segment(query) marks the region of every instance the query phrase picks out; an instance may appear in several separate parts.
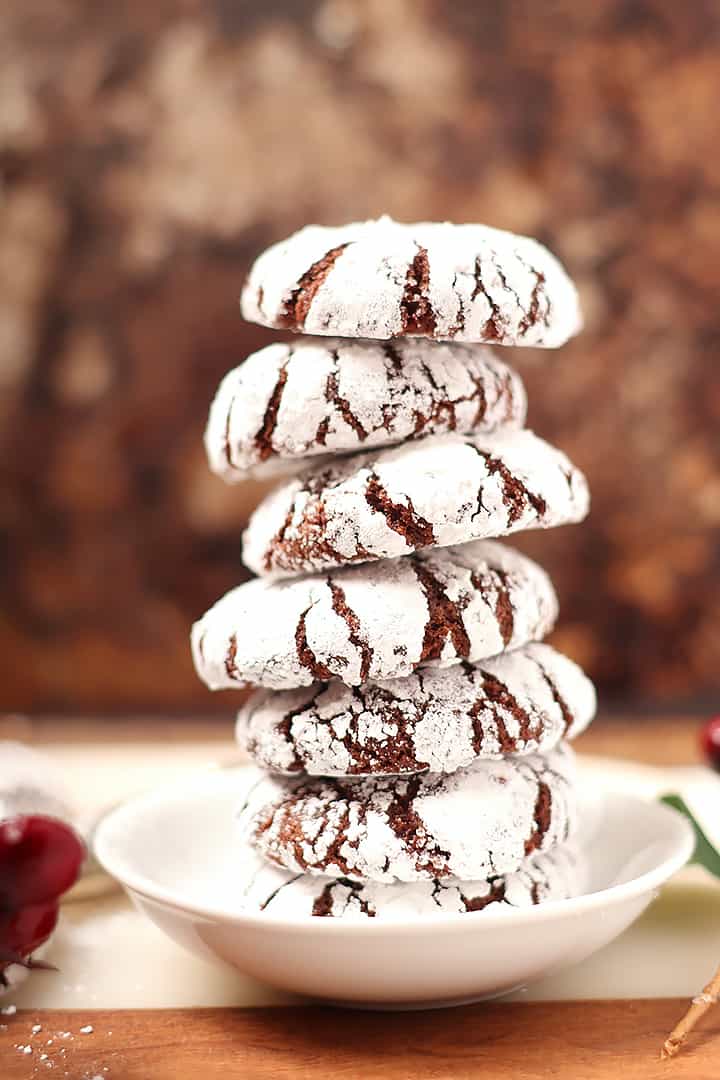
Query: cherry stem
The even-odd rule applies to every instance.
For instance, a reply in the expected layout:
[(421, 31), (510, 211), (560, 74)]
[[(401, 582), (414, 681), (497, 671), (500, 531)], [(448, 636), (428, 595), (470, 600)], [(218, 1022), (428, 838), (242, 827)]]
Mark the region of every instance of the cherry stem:
[(661, 1059), (671, 1058), (678, 1052), (692, 1030), (709, 1009), (718, 1002), (720, 995), (720, 967), (711, 980), (693, 1000), (689, 1008), (670, 1034), (663, 1045), (661, 1052)]

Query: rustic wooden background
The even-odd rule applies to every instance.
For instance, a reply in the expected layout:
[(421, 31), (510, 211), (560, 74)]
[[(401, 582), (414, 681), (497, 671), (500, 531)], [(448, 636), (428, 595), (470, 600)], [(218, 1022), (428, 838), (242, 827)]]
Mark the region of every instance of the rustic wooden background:
[(554, 573), (564, 606), (558, 641), (587, 666), (607, 695), (640, 702), (709, 699), (720, 689), (720, 384), (716, 373), (720, 332), (720, 128), (720, 5), (710, 0), (558, 0), (497, 3), (479, 0), (159, 0), (100, 5), (95, 0), (8, 0), (0, 14), (0, 403), (2, 706), (21, 709), (228, 708), (228, 697), (211, 699), (193, 677), (187, 649), (188, 624), (240, 576), (239, 532), (260, 486), (228, 489), (206, 472), (200, 438), (209, 399), (223, 371), (272, 335), (240, 321), (236, 300), (248, 262), (262, 247), (308, 221), (338, 222), (388, 212), (402, 219), (480, 220), (541, 236), (558, 250), (580, 282), (588, 322), (585, 336), (558, 354), (514, 353), (531, 391), (531, 424), (566, 449), (591, 477), (595, 505), (588, 524), (522, 539)]

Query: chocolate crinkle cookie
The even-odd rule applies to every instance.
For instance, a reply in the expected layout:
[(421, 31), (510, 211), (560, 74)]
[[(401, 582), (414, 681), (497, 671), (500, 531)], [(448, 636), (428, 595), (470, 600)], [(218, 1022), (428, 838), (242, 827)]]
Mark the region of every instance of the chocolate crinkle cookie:
[(454, 878), (475, 881), (513, 872), (531, 855), (567, 841), (577, 824), (573, 752), (564, 744), (547, 754), (476, 762), (447, 776), (427, 772), (410, 777), (334, 778), (295, 779), (264, 775), (252, 786), (239, 813), (241, 833), (258, 853), (290, 871), (387, 883)]
[(500, 907), (527, 907), (547, 901), (566, 899), (582, 892), (587, 872), (585, 860), (573, 844), (565, 844), (527, 858), (515, 872), (479, 881), (463, 881), (448, 879), (387, 884), (292, 873), (248, 852), (243, 862), (241, 905), (245, 912), (261, 911), (276, 917), (316, 916), (349, 919), (375, 918), (387, 921), (454, 913), (477, 912)]
[(425, 223), (401, 224), (385, 218), (337, 227), (308, 226), (265, 251), (254, 263), (242, 294), (241, 308), (245, 319), (267, 326), (311, 334), (383, 340), (408, 335), (466, 342), (559, 347), (582, 328), (577, 291), (559, 261), (536, 240), (477, 224)]
[(256, 508), (243, 537), (243, 561), (254, 573), (283, 576), (356, 562), (397, 557), (426, 547), (442, 547), (534, 528), (547, 528), (582, 520), (589, 510), (589, 492), (584, 476), (564, 454), (527, 430), (481, 436), (443, 435), (370, 453), (354, 455), (316, 466), (271, 492)]
[(283, 692), (256, 691), (238, 713), (236, 732), (238, 743), (259, 765), (277, 772), (332, 776), (381, 774), (396, 775), (423, 772), (449, 773), (472, 763), (476, 758), (497, 759), (509, 754), (547, 753), (563, 739), (572, 739), (586, 728), (595, 714), (596, 698), (593, 685), (576, 664), (546, 644), (534, 643), (510, 653), (473, 664), (465, 663), (443, 670), (423, 670), (405, 678), (349, 688), (338, 681)]
[(211, 470), (230, 483), (240, 480), (251, 470), (269, 472), (288, 467), (300, 459), (398, 443), (425, 435), (447, 432), (491, 432), (522, 427), (526, 417), (526, 396), (520, 376), (499, 360), (487, 346), (447, 345), (415, 338), (386, 342), (310, 339), (269, 346), (252, 355), (225, 376), (212, 403), (204, 442)]
[(425, 550), (409, 557), (282, 581), (254, 580), (229, 591), (193, 627), (191, 637), (194, 661), (198, 674), (212, 690), (253, 684), (280, 690), (337, 678), (349, 685), (409, 675), (421, 665), (450, 666), (462, 660), (474, 661), (542, 639), (553, 627), (557, 614), (557, 598), (548, 575), (535, 562), (511, 548), (488, 540), (455, 547)]

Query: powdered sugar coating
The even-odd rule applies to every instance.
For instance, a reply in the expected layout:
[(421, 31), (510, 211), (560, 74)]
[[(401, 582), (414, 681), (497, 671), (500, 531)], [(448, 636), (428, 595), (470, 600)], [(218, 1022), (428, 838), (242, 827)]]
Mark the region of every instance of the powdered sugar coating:
[(260, 766), (279, 772), (332, 776), (382, 774), (394, 775), (421, 772), (449, 773), (472, 763), (476, 758), (497, 759), (508, 754), (547, 753), (564, 738), (572, 739), (587, 727), (595, 713), (596, 699), (593, 685), (576, 664), (546, 644), (535, 643), (474, 665), (466, 663), (444, 670), (418, 672), (405, 678), (349, 688), (337, 681), (289, 691), (258, 691), (250, 697), (238, 714), (236, 733), (238, 743)]
[(251, 685), (282, 689), (338, 678), (348, 685), (409, 675), (420, 665), (449, 666), (463, 659), (473, 661), (541, 639), (551, 630), (557, 616), (557, 599), (549, 577), (536, 563), (509, 547), (486, 541), (439, 550), (429, 549), (406, 558), (337, 570), (322, 577), (310, 575), (287, 581), (253, 580), (230, 591), (193, 626), (191, 637), (194, 661), (199, 677), (212, 689)]
[(499, 905), (506, 907), (526, 907), (551, 900), (565, 899), (580, 894), (584, 887), (587, 870), (581, 853), (571, 844), (564, 844), (525, 860), (515, 872), (491, 879), (464, 882), (451, 879), (391, 884), (383, 884), (292, 873), (251, 853), (244, 861), (242, 869), (241, 904), (244, 911), (262, 911), (272, 917), (293, 918), (313, 915), (356, 920), (368, 918), (389, 921), (454, 913), (477, 912)]
[(398, 443), (422, 435), (449, 431), (470, 432), (522, 427), (526, 414), (526, 394), (519, 376), (494, 356), (488, 346), (447, 345), (415, 338), (386, 343), (337, 339), (300, 339), (295, 343), (275, 343), (253, 354), (224, 377), (210, 410), (204, 441), (211, 470), (229, 482), (238, 481), (251, 469), (267, 472), (297, 459)]
[(583, 519), (590, 505), (586, 480), (563, 453), (525, 429), (483, 436), (443, 435), (428, 438), (371, 453), (354, 455), (312, 468), (272, 492), (257, 507), (244, 534), (243, 560), (257, 574), (287, 575), (360, 561), (398, 557), (427, 546), (447, 546), (532, 528), (547, 528)]
[(512, 872), (530, 855), (566, 841), (576, 825), (577, 812), (574, 788), (574, 758), (571, 750), (564, 743), (547, 755), (476, 762), (449, 775), (426, 773), (408, 777), (376, 777), (360, 779), (297, 779), (266, 775), (252, 787), (240, 812), (241, 829), (256, 852), (291, 871), (382, 882), (446, 879), (478, 880)]
[(508, 345), (559, 346), (580, 330), (582, 324), (577, 291), (559, 261), (535, 240), (478, 224), (426, 223), (400, 224), (386, 218), (334, 227), (310, 225), (266, 250), (254, 263), (241, 297), (243, 317), (263, 325), (321, 335), (386, 339), (405, 335), (419, 335), (440, 339)]

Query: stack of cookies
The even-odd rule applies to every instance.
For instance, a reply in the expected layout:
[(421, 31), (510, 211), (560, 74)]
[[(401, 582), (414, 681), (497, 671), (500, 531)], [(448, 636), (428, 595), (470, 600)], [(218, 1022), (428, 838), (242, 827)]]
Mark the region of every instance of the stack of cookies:
[(199, 675), (210, 688), (257, 687), (238, 713), (237, 738), (260, 768), (239, 813), (246, 852), (242, 887), (245, 906), (272, 912), (365, 918), (480, 910), (492, 904), (524, 905), (567, 896), (579, 888), (580, 860), (571, 842), (578, 816), (571, 741), (594, 717), (595, 690), (578, 666), (541, 641), (556, 623), (557, 599), (548, 575), (530, 559), (494, 539), (514, 532), (580, 521), (590, 506), (585, 479), (564, 454), (525, 429), (526, 399), (520, 376), (497, 357), (491, 345), (559, 347), (582, 325), (575, 288), (554, 256), (533, 240), (478, 225), (400, 224), (384, 219), (337, 228), (308, 227), (265, 252), (253, 266), (241, 300), (244, 316), (263, 325), (310, 335), (262, 349), (225, 377), (211, 409), (205, 441), (211, 468), (231, 483), (257, 472), (303, 467), (261, 502), (244, 533), (244, 563), (259, 576), (222, 597), (192, 629), (193, 654)]

